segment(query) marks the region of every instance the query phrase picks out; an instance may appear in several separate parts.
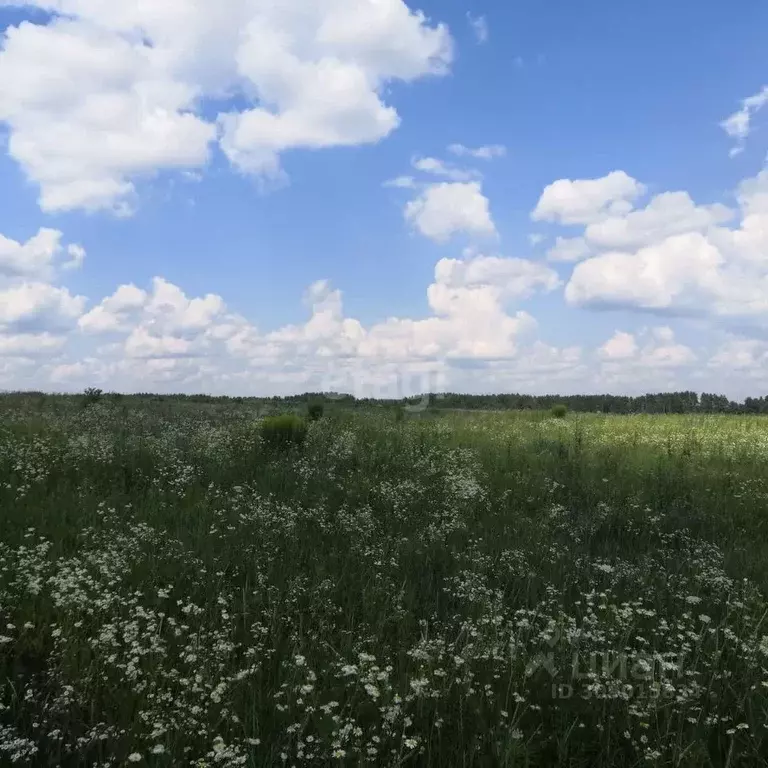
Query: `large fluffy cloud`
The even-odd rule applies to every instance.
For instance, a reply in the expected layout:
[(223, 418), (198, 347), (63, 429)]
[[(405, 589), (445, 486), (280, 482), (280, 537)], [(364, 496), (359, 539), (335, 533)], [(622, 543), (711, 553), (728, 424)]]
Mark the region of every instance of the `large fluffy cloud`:
[(222, 147), (234, 163), (246, 170), (274, 172), (279, 151), (293, 147), (320, 147), (373, 142), (386, 136), (400, 123), (396, 110), (383, 102), (379, 90), (390, 79), (412, 80), (427, 74), (444, 72), (451, 58), (450, 39), (444, 26), (429, 27), (422, 16), (411, 11), (401, 0), (355, 2), (351, 0), (317, 0), (305, 3), (284, 3), (260, 2), (245, 28), (237, 56), (237, 70), (256, 90), (262, 103), (253, 109), (222, 115), (223, 138)]
[[(566, 301), (575, 306), (629, 308), (665, 313), (744, 318), (762, 322), (768, 321), (768, 180), (768, 170), (740, 184), (737, 197), (741, 216), (736, 226), (728, 226), (737, 213), (720, 204), (697, 206), (685, 192), (662, 193), (654, 197), (642, 208), (635, 208), (623, 198), (620, 211), (610, 203), (591, 206), (589, 214), (576, 213), (572, 203), (563, 204), (557, 217), (573, 222), (578, 217), (584, 226), (583, 234), (578, 238), (560, 239), (549, 254), (551, 258), (572, 259), (590, 257), (576, 265), (565, 291)], [(554, 210), (553, 197), (545, 192), (537, 209)], [(566, 181), (563, 190), (579, 183)]]
[(642, 248), (635, 252), (610, 252), (587, 260), (576, 266), (566, 290), (566, 299), (573, 304), (585, 305), (632, 306), (644, 309), (685, 310), (692, 309), (718, 294), (722, 288), (719, 276), (724, 261), (717, 249), (700, 233), (688, 233), (667, 238), (660, 243)]
[(123, 285), (78, 319), (79, 328), (87, 334), (129, 334), (120, 348), (128, 357), (157, 358), (189, 355), (204, 352), (212, 343), (226, 337), (232, 324), (241, 322), (227, 313), (224, 301), (215, 294), (190, 299), (179, 287), (157, 276), (148, 292), (131, 284)]
[[(222, 149), (239, 170), (264, 174), (279, 173), (279, 153), (292, 148), (314, 148), (375, 142), (389, 134), (399, 124), (399, 115), (382, 97), (388, 82), (446, 73), (453, 53), (447, 27), (433, 24), (400, 0), (313, 0), (279, 3), (268, 0), (229, 0), (217, 4), (191, 1), (113, 3), (100, 0), (29, 0), (24, 4), (54, 13), (48, 24), (24, 23), (8, 29), (0, 60), (0, 120), (10, 128), (9, 152), (40, 187), (40, 204), (46, 210), (114, 208), (127, 211), (136, 178), (164, 169), (203, 167), (212, 144), (219, 133)], [(203, 105), (218, 104), (218, 117)], [(235, 95), (243, 107), (228, 106)]]
[[(553, 261), (577, 261), (603, 250), (625, 251), (660, 242), (675, 235), (705, 232), (732, 219), (735, 213), (722, 204), (697, 206), (686, 192), (666, 192), (654, 196), (643, 208), (635, 208), (625, 200), (617, 206), (613, 203), (593, 211), (579, 223), (586, 225), (582, 236), (569, 238), (557, 237), (555, 245), (546, 254)], [(555, 217), (567, 223), (577, 223), (571, 218), (575, 213), (565, 214), (564, 209)], [(537, 209), (543, 208), (551, 210), (554, 203), (551, 199), (546, 203), (546, 189)], [(608, 176), (601, 180), (590, 180), (582, 183), (607, 182)], [(631, 180), (638, 188), (642, 189), (638, 182)], [(567, 182), (577, 186), (583, 182)]]
[(536, 291), (551, 291), (559, 284), (558, 276), (549, 269), (525, 260), (479, 255), (468, 253), (464, 259), (441, 259), (436, 265), (434, 282), (428, 287), (427, 296), (433, 316), (422, 320), (392, 318), (369, 329), (360, 344), (359, 351), (363, 357), (377, 357), (383, 360), (406, 360), (410, 358), (453, 360), (473, 359), (477, 360), (510, 359), (518, 354), (521, 338), (535, 328), (535, 321), (527, 312), (520, 310), (510, 312), (507, 305), (529, 296)]
[(92, 209), (115, 206), (125, 209), (133, 190), (132, 177), (166, 168), (202, 166), (207, 160), (209, 143), (215, 138), (215, 127), (191, 113), (199, 93), (193, 84), (179, 80), (167, 65), (164, 51), (93, 22), (58, 18), (46, 26), (26, 23), (8, 30), (4, 48), (0, 56), (0, 119), (10, 128), (9, 153), (40, 186), (40, 206), (47, 211), (77, 208)]
[(686, 192), (666, 192), (655, 196), (644, 208), (633, 210), (623, 215), (612, 215), (589, 224), (585, 230), (585, 239), (593, 248), (628, 249), (640, 247), (651, 242), (657, 242), (674, 235), (695, 232), (705, 232), (712, 227), (729, 221), (735, 214), (725, 206), (720, 204), (697, 206)]

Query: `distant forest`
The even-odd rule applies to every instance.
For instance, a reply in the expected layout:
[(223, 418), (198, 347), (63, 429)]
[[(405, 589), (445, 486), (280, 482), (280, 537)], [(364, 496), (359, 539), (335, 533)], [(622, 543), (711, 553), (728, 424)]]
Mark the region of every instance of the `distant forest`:
[(768, 397), (748, 397), (742, 402), (735, 402), (722, 395), (685, 391), (679, 392), (648, 394), (634, 397), (617, 395), (549, 395), (539, 396), (520, 394), (478, 395), (466, 395), (450, 393), (435, 399), (434, 404), (435, 408), (450, 408), (500, 410), (525, 410), (548, 409), (557, 404), (564, 404), (573, 412), (597, 412), (621, 414), (646, 413), (768, 413)]
[[(390, 407), (420, 403), (432, 409), (477, 410), (548, 410), (559, 404), (565, 405), (569, 411), (622, 414), (652, 414), (719, 413), (758, 414), (768, 413), (768, 396), (748, 397), (742, 402), (730, 400), (724, 395), (686, 391), (627, 396), (606, 394), (598, 395), (558, 395), (500, 394), (474, 395), (454, 393), (432, 394), (398, 400), (387, 400), (368, 398), (356, 398), (349, 394), (325, 393), (309, 393), (288, 397), (230, 397), (199, 394), (187, 395), (162, 395), (149, 393), (134, 395), (109, 394), (90, 388), (82, 397), (92, 401), (134, 399), (161, 401), (179, 401), (206, 403), (246, 402), (295, 407), (316, 401), (348, 408), (367, 407)], [(57, 396), (38, 392), (6, 393), (5, 398), (27, 398), (44, 399)]]
[(635, 397), (609, 394), (593, 395), (544, 395), (510, 394), (475, 395), (451, 393), (430, 396), (430, 406), (439, 409), (496, 410), (547, 410), (558, 404), (563, 404), (572, 412), (596, 412), (622, 414), (649, 413), (755, 413), (768, 413), (768, 397), (748, 397), (742, 402), (731, 401), (724, 395), (685, 391), (679, 392), (648, 394)]
[(286, 400), (294, 403), (319, 400), (332, 400), (358, 406), (392, 406), (427, 401), (431, 409), (476, 410), (548, 410), (557, 405), (565, 405), (570, 411), (620, 414), (651, 413), (657, 414), (710, 413), (768, 413), (768, 397), (748, 397), (742, 402), (732, 401), (724, 395), (683, 391), (629, 396), (605, 394), (597, 395), (561, 395), (499, 394), (477, 395), (454, 393), (431, 394), (400, 400), (356, 399), (350, 395), (340, 395), (324, 393), (309, 393), (293, 398), (273, 398), (273, 401)]

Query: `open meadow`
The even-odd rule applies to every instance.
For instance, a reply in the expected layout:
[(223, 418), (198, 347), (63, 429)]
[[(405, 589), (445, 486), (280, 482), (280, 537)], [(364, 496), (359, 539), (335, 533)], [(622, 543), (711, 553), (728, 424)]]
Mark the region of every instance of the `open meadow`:
[(619, 416), (509, 412), (405, 414), (390, 408), (327, 409), (291, 442), (264, 440), (257, 404), (108, 398), (85, 405), (81, 398), (7, 396), (0, 408), (0, 763), (27, 766), (398, 766), (768, 766), (768, 420), (761, 416)]

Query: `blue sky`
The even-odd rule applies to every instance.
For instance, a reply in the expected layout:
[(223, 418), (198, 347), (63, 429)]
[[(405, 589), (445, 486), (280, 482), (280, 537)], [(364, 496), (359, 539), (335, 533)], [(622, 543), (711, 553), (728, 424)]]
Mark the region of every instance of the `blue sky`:
[(256, 395), (333, 388), (381, 396), (434, 387), (471, 391), (639, 391), (678, 388), (760, 395), (768, 389), (768, 51), (764, 41), (768, 6), (750, 2), (735, 10), (715, 2), (575, 3), (366, 0), (306, 0), (274, 6), (266, 0), (229, 0), (203, 11), (191, 0), (113, 6), (94, 0), (0, 1), (0, 131), (0, 389), (202, 391)]

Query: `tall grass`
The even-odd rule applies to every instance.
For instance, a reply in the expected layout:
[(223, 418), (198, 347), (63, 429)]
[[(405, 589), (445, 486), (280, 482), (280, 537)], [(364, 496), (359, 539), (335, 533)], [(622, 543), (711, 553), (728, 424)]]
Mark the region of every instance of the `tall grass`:
[(397, 421), (387, 410), (353, 415), (338, 410), (308, 424), (306, 439), (288, 452), (262, 440), (261, 415), (247, 406), (165, 403), (123, 405), (104, 398), (86, 407), (65, 399), (5, 403), (0, 440), (0, 764), (81, 766), (158, 765), (703, 766), (764, 765), (768, 760), (765, 736), (768, 640), (765, 628), (768, 422), (758, 417), (619, 417), (535, 414), (426, 414)]

